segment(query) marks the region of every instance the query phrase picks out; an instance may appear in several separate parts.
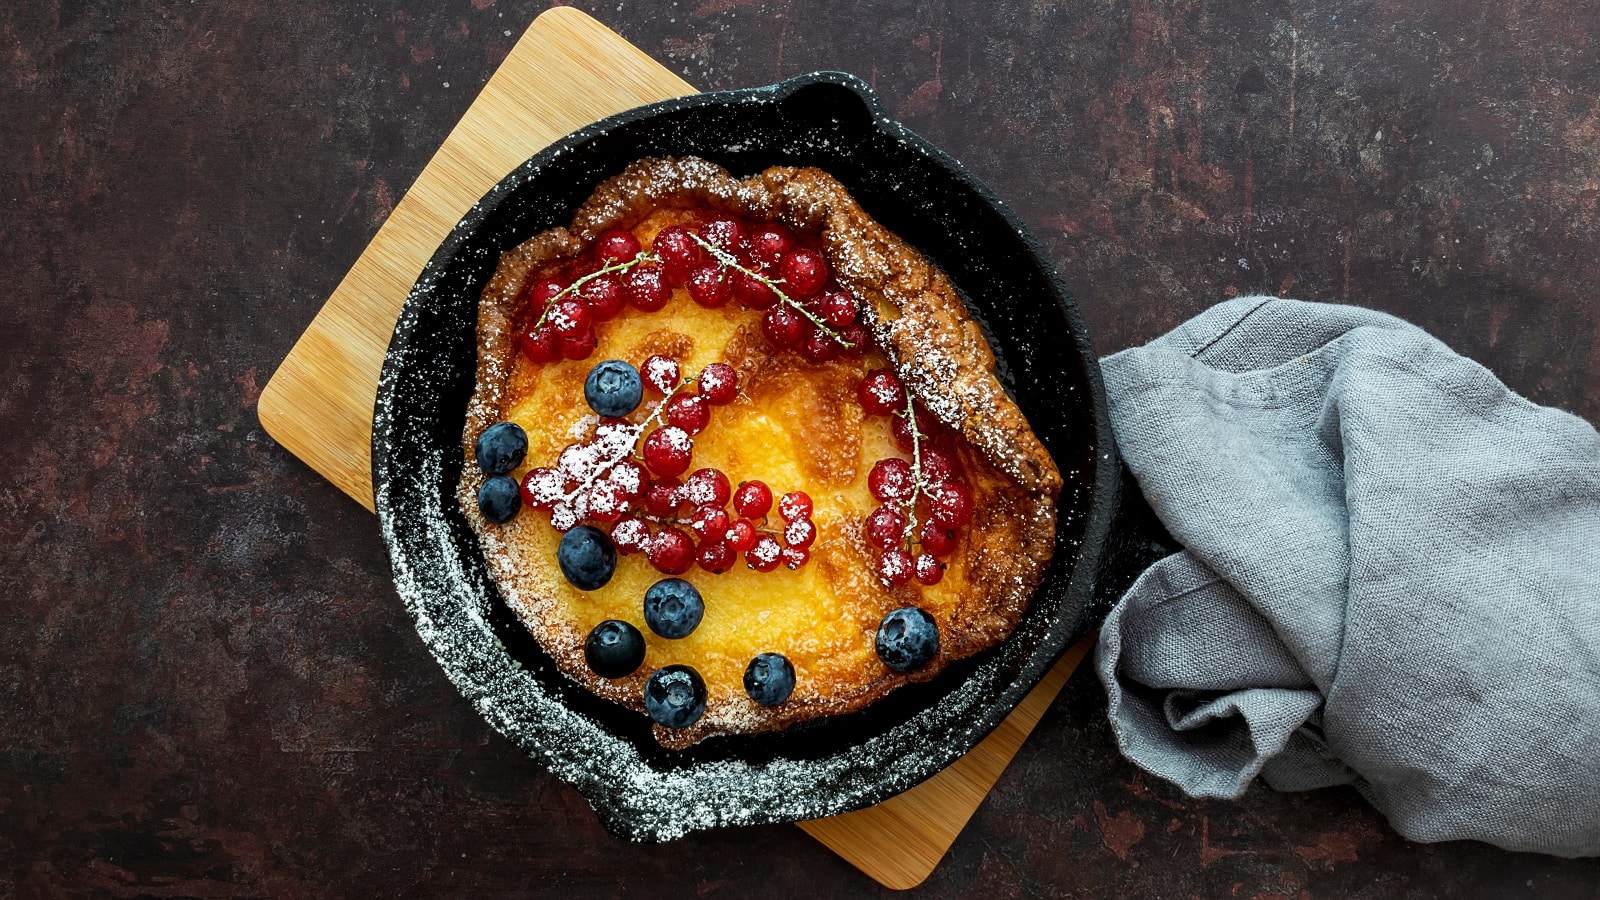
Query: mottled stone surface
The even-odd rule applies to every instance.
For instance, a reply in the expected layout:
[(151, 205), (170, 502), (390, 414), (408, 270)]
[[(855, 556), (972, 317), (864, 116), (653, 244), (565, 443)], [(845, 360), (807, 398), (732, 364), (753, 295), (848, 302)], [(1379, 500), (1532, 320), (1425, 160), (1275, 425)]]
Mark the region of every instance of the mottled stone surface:
[[(569, 896), (855, 896), (878, 888), (793, 827), (751, 829), (644, 848), (610, 840), (578, 797), (490, 732), (440, 675), (395, 598), (372, 519), (262, 434), (253, 410), (259, 388), (541, 4), (529, 2), (23, 2), (0, 7), (0, 272), (0, 599), (0, 896), (315, 896), (466, 894)], [(700, 87), (747, 86), (817, 68), (844, 68), (873, 81), (891, 108), (1007, 196), (1055, 255), (1105, 353), (1149, 339), (1221, 297), (1253, 290), (1371, 305), (1416, 320), (1535, 400), (1600, 420), (1600, 11), (1576, 0), (1330, 2), (865, 0), (827, 3), (712, 0), (676, 4), (594, 3), (589, 10)], [(1504, 853), (1478, 844), (1418, 845), (1401, 840), (1348, 790), (1282, 796), (1258, 787), (1239, 803), (1193, 801), (1138, 774), (1114, 751), (1098, 686), (1086, 671), (1074, 679), (922, 894), (937, 897), (1597, 897), (1600, 864)]]

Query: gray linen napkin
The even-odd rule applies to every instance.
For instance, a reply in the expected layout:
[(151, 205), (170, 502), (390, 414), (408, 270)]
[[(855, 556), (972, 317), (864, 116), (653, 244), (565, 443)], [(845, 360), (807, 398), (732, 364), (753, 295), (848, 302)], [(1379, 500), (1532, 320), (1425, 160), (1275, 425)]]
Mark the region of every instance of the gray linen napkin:
[(1352, 307), (1253, 296), (1222, 303), (1150, 344), (1103, 360), (1112, 421), (1123, 455), (1159, 519), (1186, 548), (1145, 572), (1111, 611), (1100, 635), (1097, 660), (1116, 740), (1132, 762), (1200, 797), (1238, 797), (1258, 773), (1280, 791), (1352, 783), (1406, 837), (1423, 841), (1475, 838), (1512, 849), (1572, 856), (1600, 854), (1600, 436), (1581, 418), (1530, 403), (1426, 333), (1392, 316)]

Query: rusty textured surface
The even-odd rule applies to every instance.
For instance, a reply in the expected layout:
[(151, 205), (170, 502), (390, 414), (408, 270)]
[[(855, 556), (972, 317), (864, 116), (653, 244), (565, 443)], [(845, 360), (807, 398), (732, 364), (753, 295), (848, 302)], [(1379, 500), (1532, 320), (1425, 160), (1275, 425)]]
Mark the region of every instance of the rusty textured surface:
[[(544, 7), (534, 2), (65, 2), (34, 0), (0, 8), (3, 320), (0, 343), (0, 593), (7, 607), (0, 661), (0, 896), (367, 896), (457, 893), (576, 896), (856, 896), (877, 887), (792, 827), (761, 828), (642, 848), (608, 839), (578, 798), (489, 732), (439, 674), (393, 595), (381, 546), (366, 514), (263, 436), (252, 410), (259, 388), (523, 27)], [(1600, 10), (1574, 0), (1289, 3), (1164, 0), (1076, 2), (686, 0), (679, 4), (594, 3), (590, 11), (700, 87), (746, 86), (824, 66), (868, 77), (904, 120), (966, 162), (1019, 210), (1057, 258), (1105, 353), (1148, 339), (1221, 297), (1251, 290), (1372, 305), (1419, 322), (1535, 400), (1600, 420), (1600, 62)], [(1257, 787), (1239, 803), (1193, 801), (1139, 775), (1114, 752), (1095, 680), (1080, 671), (922, 894), (932, 897), (1313, 897), (1600, 896), (1600, 864), (1504, 853), (1478, 844), (1411, 845), (1345, 789), (1284, 796)]]

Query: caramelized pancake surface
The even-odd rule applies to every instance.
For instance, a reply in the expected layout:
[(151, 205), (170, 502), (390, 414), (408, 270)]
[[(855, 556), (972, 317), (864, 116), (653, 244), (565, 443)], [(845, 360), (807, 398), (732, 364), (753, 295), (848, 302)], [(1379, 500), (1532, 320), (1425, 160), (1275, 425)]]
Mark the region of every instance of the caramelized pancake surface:
[[(551, 229), (506, 254), (484, 295), (479, 324), (479, 378), (464, 437), (468, 455), (478, 434), (494, 421), (516, 421), (529, 435), (528, 455), (514, 477), (552, 463), (565, 447), (590, 436), (597, 419), (585, 403), (584, 378), (599, 360), (620, 359), (638, 367), (651, 355), (673, 356), (690, 375), (717, 361), (739, 372), (739, 392), (733, 403), (713, 409), (710, 426), (694, 438), (692, 469), (716, 468), (732, 481), (763, 480), (776, 495), (798, 489), (811, 495), (818, 534), (807, 565), (758, 573), (740, 560), (722, 575), (694, 568), (679, 576), (697, 586), (705, 602), (705, 616), (693, 634), (670, 641), (645, 627), (641, 598), (662, 576), (641, 553), (622, 554), (609, 584), (587, 593), (566, 582), (555, 560), (561, 536), (545, 513), (525, 508), (507, 524), (493, 525), (479, 515), (474, 497), (484, 477), (469, 464), (460, 488), (461, 506), (479, 534), (490, 569), (505, 599), (566, 674), (600, 695), (638, 710), (649, 673), (673, 663), (693, 666), (706, 682), (707, 710), (695, 724), (677, 731), (656, 727), (657, 738), (669, 746), (685, 746), (712, 734), (751, 732), (860, 708), (906, 681), (929, 678), (948, 662), (997, 643), (1015, 626), (1053, 551), (1057, 470), (993, 376), (993, 358), (945, 277), (864, 215), (832, 179), (817, 170), (771, 170), (743, 183), (700, 160), (646, 160), (601, 187), (577, 215), (572, 229)], [(597, 349), (585, 359), (535, 363), (516, 351), (515, 333), (526, 326), (521, 286), (579, 256), (600, 230), (627, 227), (647, 249), (661, 227), (695, 222), (710, 210), (781, 221), (820, 242), (842, 286), (860, 299), (878, 346), (858, 357), (814, 363), (772, 347), (760, 334), (761, 313), (732, 303), (715, 309), (698, 305), (679, 287), (659, 312), (633, 309), (596, 326)], [(891, 367), (927, 408), (956, 430), (955, 453), (962, 480), (973, 490), (974, 512), (936, 585), (888, 586), (877, 577), (862, 522), (878, 504), (868, 489), (868, 474), (877, 459), (910, 457), (894, 443), (888, 418), (866, 416), (856, 393), (868, 371)], [(874, 635), (884, 614), (907, 605), (924, 609), (940, 627), (940, 656), (915, 673), (895, 674), (874, 653)], [(603, 679), (587, 667), (582, 644), (590, 629), (607, 618), (630, 622), (645, 635), (646, 659), (632, 675)], [(788, 701), (763, 708), (746, 697), (742, 678), (753, 656), (780, 652), (795, 666), (796, 686)], [(661, 395), (649, 394), (631, 420), (644, 421)]]

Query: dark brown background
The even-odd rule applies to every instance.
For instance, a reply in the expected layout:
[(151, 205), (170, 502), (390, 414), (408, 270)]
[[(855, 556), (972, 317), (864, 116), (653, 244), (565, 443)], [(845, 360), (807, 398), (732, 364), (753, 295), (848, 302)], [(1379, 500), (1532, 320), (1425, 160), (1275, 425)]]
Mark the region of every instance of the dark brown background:
[[(878, 888), (793, 827), (758, 828), (642, 847), (609, 839), (577, 796), (490, 732), (439, 673), (396, 599), (372, 519), (262, 434), (253, 409), (260, 387), (542, 3), (519, 0), (410, 0), (362, 5), (287, 0), (204, 3), (23, 1), (0, 8), (0, 321), (0, 603), (0, 895), (372, 896), (456, 893), (567, 896), (855, 896)], [(1014, 204), (1057, 259), (1104, 353), (1145, 341), (1222, 297), (1256, 291), (1374, 306), (1419, 322), (1535, 400), (1600, 420), (1600, 101), (1600, 12), (1576, 0), (1329, 2), (1246, 0), (1074, 0), (1070, 2), (686, 0), (675, 5), (587, 4), (595, 15), (701, 88), (747, 86), (821, 67), (851, 70), (874, 83), (893, 112), (967, 164)], [(1291, 897), (1600, 896), (1600, 864), (1401, 840), (1347, 789), (1284, 796), (1256, 787), (1240, 803), (1191, 801), (1121, 761), (1106, 730), (1101, 688), (1086, 670), (1074, 679), (922, 894), (932, 897)]]

